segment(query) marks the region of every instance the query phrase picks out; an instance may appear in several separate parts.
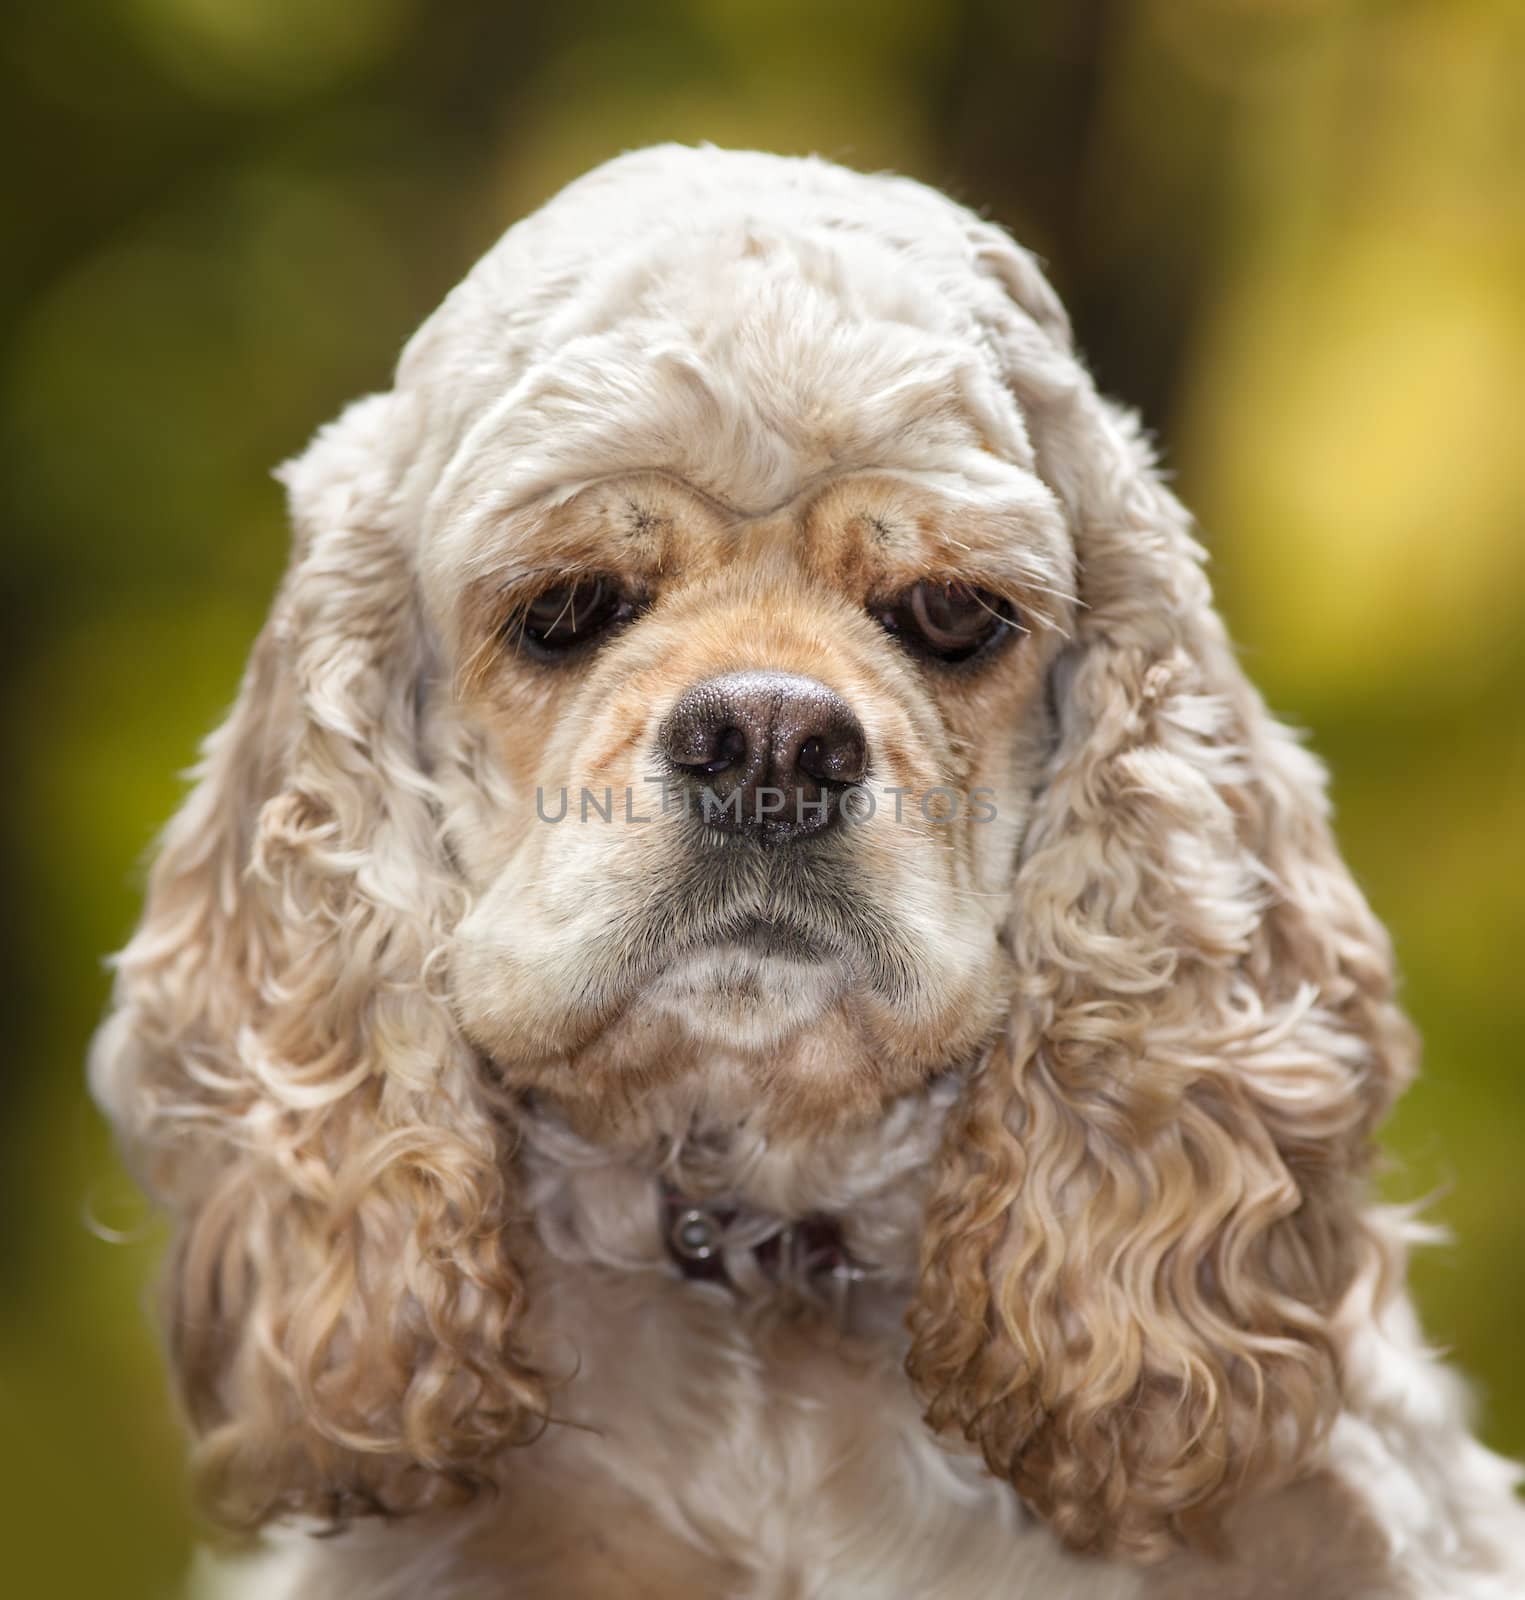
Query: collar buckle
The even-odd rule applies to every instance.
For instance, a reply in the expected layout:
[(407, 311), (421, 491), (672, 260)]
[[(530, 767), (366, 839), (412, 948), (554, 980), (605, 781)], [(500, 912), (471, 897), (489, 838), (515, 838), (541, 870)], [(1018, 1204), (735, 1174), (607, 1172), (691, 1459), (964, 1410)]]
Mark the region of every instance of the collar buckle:
[(726, 1263), (727, 1253), (745, 1252), (748, 1279), (756, 1282), (758, 1274), (772, 1284), (788, 1279), (812, 1283), (824, 1280), (843, 1288), (865, 1277), (867, 1271), (848, 1254), (837, 1221), (819, 1214), (788, 1222), (746, 1218), (739, 1207), (722, 1202), (695, 1202), (664, 1182), (662, 1188), (664, 1236), (670, 1256), (685, 1277), (699, 1281), (724, 1282), (740, 1289)]

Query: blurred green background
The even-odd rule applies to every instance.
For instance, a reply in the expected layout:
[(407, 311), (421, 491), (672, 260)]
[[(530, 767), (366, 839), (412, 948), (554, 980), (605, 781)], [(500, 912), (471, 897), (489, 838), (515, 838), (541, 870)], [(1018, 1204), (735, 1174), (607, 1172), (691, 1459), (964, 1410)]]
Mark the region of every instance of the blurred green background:
[(1347, 855), (1394, 934), (1428, 1048), (1426, 1075), (1390, 1126), (1391, 1192), (1426, 1195), (1460, 1240), (1415, 1268), (1428, 1326), (1477, 1380), (1489, 1441), (1525, 1454), (1525, 1078), (1519, 1041), (1525, 1018), (1525, 577), (1523, 8), (1509, 1), (1178, 0), (1026, 4), (1008, 0), (696, 0), (660, 8), (592, 0), (533, 5), (375, 0), (11, 0), (0, 40), (0, 119), (17, 196), (0, 272), (0, 452), (10, 548), (2, 570), (5, 721), (17, 748), (0, 867), (13, 1042), (0, 1119), (0, 1503), (6, 1507), (6, 1586), (12, 1594), (150, 1596), (172, 1591), (193, 1531), (143, 1290), (157, 1243), (82, 1092), (82, 1053), (107, 991), (100, 958), (130, 931), (145, 848), (180, 793), (175, 775), (228, 701), (285, 555), (282, 509), (268, 471), (350, 396), (383, 385), (402, 339), (503, 227), (592, 163), (665, 137), (823, 153), (865, 168), (898, 167), (987, 210), (1045, 256), (1103, 384), (1142, 408), (1210, 542), (1222, 601), (1254, 676), (1331, 762)]

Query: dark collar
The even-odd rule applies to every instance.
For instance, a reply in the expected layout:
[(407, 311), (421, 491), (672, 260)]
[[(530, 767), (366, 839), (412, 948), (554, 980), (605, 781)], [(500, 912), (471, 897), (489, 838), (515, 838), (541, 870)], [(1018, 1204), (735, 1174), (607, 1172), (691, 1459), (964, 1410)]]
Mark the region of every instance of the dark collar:
[(784, 1281), (850, 1284), (864, 1277), (866, 1270), (849, 1255), (836, 1220), (818, 1214), (791, 1221), (758, 1217), (727, 1201), (689, 1199), (664, 1181), (661, 1186), (664, 1236), (670, 1256), (684, 1276), (692, 1280), (726, 1283), (741, 1289), (736, 1268), (742, 1266), (746, 1279), (776, 1284)]

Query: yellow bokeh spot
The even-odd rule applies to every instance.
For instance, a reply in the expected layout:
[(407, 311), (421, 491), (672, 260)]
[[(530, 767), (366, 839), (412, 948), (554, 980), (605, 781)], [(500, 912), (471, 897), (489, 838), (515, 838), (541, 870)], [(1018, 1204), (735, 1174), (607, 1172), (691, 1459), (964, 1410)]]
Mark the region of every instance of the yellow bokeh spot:
[(237, 102), (277, 99), (322, 88), (378, 59), (393, 43), (412, 0), (220, 0), (126, 0), (125, 11), (141, 43), (164, 70), (207, 99)]

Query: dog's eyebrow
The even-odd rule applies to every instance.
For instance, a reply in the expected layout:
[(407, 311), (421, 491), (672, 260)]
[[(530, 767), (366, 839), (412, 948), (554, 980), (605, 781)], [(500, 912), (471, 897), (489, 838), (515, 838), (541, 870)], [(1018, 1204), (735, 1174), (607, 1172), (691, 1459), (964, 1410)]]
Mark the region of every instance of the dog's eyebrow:
[[(588, 491), (604, 486), (642, 478), (659, 480), (672, 485), (737, 522), (759, 521), (798, 505), (805, 515), (821, 495), (833, 488), (859, 480), (897, 480), (918, 491), (946, 497), (948, 489), (923, 480), (922, 474), (901, 466), (871, 461), (858, 461), (849, 466), (834, 465), (800, 480), (787, 495), (765, 506), (745, 506), (729, 498), (712, 486), (698, 483), (665, 465), (624, 465), (613, 471), (540, 486), (534, 492), (495, 508), (495, 515), (506, 517), (562, 508)], [(633, 495), (626, 500), (633, 510), (638, 502)]]
[(668, 517), (656, 511), (633, 495), (626, 497), (625, 505), (637, 533), (645, 533), (670, 521)]
[[(534, 492), (498, 509), (498, 514), (505, 517), (526, 514), (538, 509), (555, 510), (567, 505), (586, 492), (603, 486), (638, 479), (656, 479), (672, 485), (732, 517), (751, 518), (772, 514), (772, 511), (753, 511), (730, 502), (715, 492), (696, 484), (667, 467), (630, 465), (609, 472), (543, 486)], [(635, 510), (640, 502), (634, 493), (626, 497), (626, 505)], [(775, 510), (789, 504), (791, 500), (784, 500)]]

